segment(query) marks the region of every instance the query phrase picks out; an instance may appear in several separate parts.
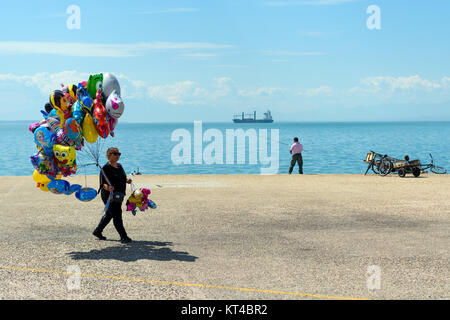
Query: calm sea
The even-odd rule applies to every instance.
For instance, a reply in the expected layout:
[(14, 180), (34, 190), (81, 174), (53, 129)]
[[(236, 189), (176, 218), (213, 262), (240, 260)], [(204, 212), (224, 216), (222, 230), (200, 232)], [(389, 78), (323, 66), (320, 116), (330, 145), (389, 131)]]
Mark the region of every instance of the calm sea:
[[(222, 123), (201, 123), (201, 131), (194, 129), (194, 123), (119, 123), (116, 128), (114, 138), (109, 137), (98, 144), (101, 164), (106, 163), (105, 152), (109, 146), (117, 146), (122, 154), (120, 161), (128, 173), (139, 170), (142, 174), (261, 174), (261, 168), (268, 168), (269, 164), (263, 164), (259, 154), (260, 142), (255, 150), (247, 140), (245, 148), (238, 149), (236, 139), (234, 151), (227, 149), (227, 130), (241, 129), (256, 136), (258, 142), (267, 133), (267, 154), (270, 158), (272, 148), (278, 148), (279, 152), (277, 164), (273, 158), (272, 166), (278, 167), (277, 173), (283, 174), (287, 173), (291, 157), (288, 151), (294, 137), (298, 137), (303, 146), (304, 173), (320, 174), (325, 173), (364, 173), (367, 166), (363, 161), (367, 152), (371, 150), (398, 158), (403, 158), (406, 153), (413, 159), (419, 159), (425, 163), (429, 161), (429, 152), (433, 155), (436, 164), (450, 169), (450, 122), (325, 123), (298, 123), (246, 124)], [(28, 131), (29, 122), (0, 122), (0, 175), (32, 175), (34, 169), (30, 162), (29, 156), (37, 152), (32, 133)], [(82, 166), (94, 162), (85, 154), (80, 154), (77, 159), (80, 166), (78, 174), (97, 174), (99, 170), (92, 166)], [(201, 141), (205, 132), (214, 135), (213, 140)], [(213, 164), (207, 164), (203, 154), (213, 155)], [(238, 154), (243, 154), (246, 163), (237, 163)], [(173, 134), (183, 132), (184, 138), (171, 139)], [(225, 159), (227, 152), (234, 152), (234, 158)], [(271, 137), (279, 135), (277, 143), (271, 143)], [(215, 152), (211, 153), (212, 144), (208, 141), (215, 141)], [(184, 161), (189, 163), (176, 164), (185, 155)], [(179, 152), (183, 142), (184, 149)], [(295, 167), (294, 174), (299, 171)]]

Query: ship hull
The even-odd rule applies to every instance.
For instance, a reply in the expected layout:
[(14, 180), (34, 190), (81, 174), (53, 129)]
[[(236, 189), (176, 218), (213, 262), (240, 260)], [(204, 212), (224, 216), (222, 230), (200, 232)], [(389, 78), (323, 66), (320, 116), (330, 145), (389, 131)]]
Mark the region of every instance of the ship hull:
[(235, 119), (233, 119), (233, 122), (236, 123), (271, 123), (274, 121), (269, 119), (265, 120), (263, 119), (257, 120), (252, 120), (254, 119), (249, 120)]

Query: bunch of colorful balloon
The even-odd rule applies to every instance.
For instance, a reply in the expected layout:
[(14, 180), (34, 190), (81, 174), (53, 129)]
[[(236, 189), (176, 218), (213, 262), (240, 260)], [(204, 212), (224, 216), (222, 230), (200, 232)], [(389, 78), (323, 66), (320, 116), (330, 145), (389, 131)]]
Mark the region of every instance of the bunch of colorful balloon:
[(148, 209), (148, 208), (152, 209), (156, 209), (156, 205), (149, 197), (151, 190), (147, 188), (141, 188), (134, 190), (128, 199), (126, 203), (127, 211), (131, 211), (133, 215), (136, 215), (136, 208), (139, 208), (140, 211), (144, 211)]
[(50, 191), (56, 194), (70, 194), (74, 193), (79, 200), (84, 201), (92, 200), (97, 194), (96, 190), (89, 188), (83, 188), (79, 185), (72, 185), (68, 182), (59, 178), (77, 173), (76, 150), (82, 150), (86, 142), (91, 144), (96, 142), (99, 136), (105, 140), (110, 134), (114, 138), (114, 130), (120, 117), (124, 110), (124, 104), (120, 95), (120, 86), (116, 77), (110, 73), (90, 75), (88, 80), (75, 85), (62, 86), (61, 90), (55, 90), (51, 92), (49, 102), (45, 106), (45, 111), (41, 111), (44, 116), (44, 120), (30, 125), (29, 129), (34, 135), (34, 140), (38, 150), (37, 154), (30, 157), (35, 170), (32, 177), (42, 191)]

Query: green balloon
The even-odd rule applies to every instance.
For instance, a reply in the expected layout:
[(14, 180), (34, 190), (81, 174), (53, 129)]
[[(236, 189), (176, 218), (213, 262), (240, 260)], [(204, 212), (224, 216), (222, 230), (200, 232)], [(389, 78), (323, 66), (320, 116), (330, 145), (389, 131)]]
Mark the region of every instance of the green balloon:
[(102, 90), (103, 78), (103, 74), (99, 73), (101, 74), (91, 75), (90, 74), (87, 84), (87, 89), (92, 99), (94, 99), (96, 98), (96, 94), (99, 89)]

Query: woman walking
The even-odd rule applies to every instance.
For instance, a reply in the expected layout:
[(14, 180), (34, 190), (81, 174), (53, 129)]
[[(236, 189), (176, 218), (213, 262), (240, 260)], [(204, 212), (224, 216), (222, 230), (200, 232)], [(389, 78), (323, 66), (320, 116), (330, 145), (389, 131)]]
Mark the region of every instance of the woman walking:
[(99, 224), (92, 234), (102, 240), (107, 240), (102, 234), (103, 230), (112, 219), (113, 223), (120, 237), (122, 243), (128, 243), (132, 241), (128, 236), (123, 225), (122, 214), (122, 204), (126, 191), (126, 183), (130, 184), (132, 180), (127, 178), (126, 174), (122, 166), (118, 161), (121, 154), (116, 146), (107, 149), (106, 156), (109, 162), (103, 166), (100, 175), (100, 181), (101, 197), (106, 207), (109, 200), (109, 205)]

